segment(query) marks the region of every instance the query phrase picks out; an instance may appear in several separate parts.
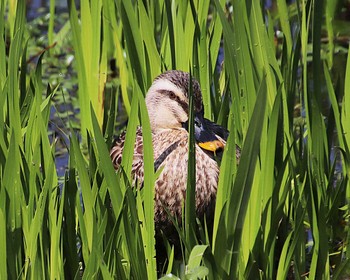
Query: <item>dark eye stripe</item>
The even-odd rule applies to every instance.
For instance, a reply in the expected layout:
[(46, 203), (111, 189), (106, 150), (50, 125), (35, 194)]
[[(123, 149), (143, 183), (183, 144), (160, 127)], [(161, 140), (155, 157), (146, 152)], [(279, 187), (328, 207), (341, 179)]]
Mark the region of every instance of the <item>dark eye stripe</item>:
[(184, 111), (188, 114), (188, 104), (184, 101), (179, 98), (173, 91), (167, 90), (158, 90), (159, 93), (163, 94), (168, 95), (170, 99), (174, 100), (181, 106)]

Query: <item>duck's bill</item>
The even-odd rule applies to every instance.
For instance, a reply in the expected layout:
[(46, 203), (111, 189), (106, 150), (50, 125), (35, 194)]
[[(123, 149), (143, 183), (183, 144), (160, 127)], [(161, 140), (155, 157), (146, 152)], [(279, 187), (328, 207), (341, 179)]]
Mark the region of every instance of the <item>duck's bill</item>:
[(195, 118), (195, 136), (197, 144), (203, 149), (208, 151), (215, 152), (224, 149), (226, 142), (225, 136), (228, 135), (228, 131), (224, 128), (202, 117), (197, 115)]
[[(195, 115), (194, 130), (194, 134), (197, 144), (203, 149), (215, 153), (216, 151), (224, 149), (229, 132), (221, 126), (207, 119), (206, 120), (200, 112)], [(188, 129), (188, 120), (183, 124), (183, 128)]]
[(203, 142), (198, 142), (198, 145), (203, 149), (213, 152), (215, 152), (220, 149), (223, 149), (225, 145), (219, 140), (215, 140), (201, 143)]

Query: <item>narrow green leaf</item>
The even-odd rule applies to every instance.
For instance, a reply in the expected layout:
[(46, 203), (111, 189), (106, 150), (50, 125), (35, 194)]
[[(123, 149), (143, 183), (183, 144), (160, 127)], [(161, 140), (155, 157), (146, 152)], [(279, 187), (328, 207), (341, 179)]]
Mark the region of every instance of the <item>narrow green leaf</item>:
[(230, 244), (233, 248), (233, 252), (237, 252), (233, 256), (231, 271), (231, 275), (235, 275), (235, 271), (237, 267), (239, 257), (238, 252), (241, 240), (243, 236), (241, 236), (251, 190), (253, 185), (254, 174), (259, 153), (260, 139), (261, 138), (263, 125), (260, 123), (265, 119), (266, 99), (266, 84), (264, 79), (260, 87), (257, 99), (247, 133), (247, 136), (242, 151), (241, 158), (229, 203), (227, 210), (228, 210), (227, 217), (230, 217), (227, 221), (230, 232), (234, 235), (234, 239), (230, 240)]
[(188, 148), (189, 149), (188, 156), (188, 164), (187, 183), (185, 203), (185, 228), (186, 240), (190, 246), (190, 250), (194, 246), (195, 242), (194, 228), (196, 216), (195, 212), (195, 208), (196, 202), (195, 203), (196, 180), (196, 149), (194, 135), (194, 110), (192, 82), (192, 76), (190, 72), (189, 93), (189, 115), (188, 124), (189, 130), (188, 143), (189, 141)]
[(6, 227), (6, 222), (5, 217), (3, 213), (3, 211), (0, 207), (0, 235), (4, 238), (1, 238), (0, 243), (0, 248), (1, 252), (3, 252), (0, 257), (0, 274), (2, 279), (6, 279), (8, 278), (7, 271), (7, 258), (6, 260), (7, 252), (6, 254), (7, 250), (6, 235), (7, 237), (6, 231), (7, 225)]
[[(126, 133), (121, 166), (123, 167), (123, 169), (127, 175), (127, 176), (131, 176), (131, 172), (133, 159), (134, 147), (135, 143), (136, 131), (138, 123), (138, 99), (137, 95), (134, 95), (132, 100), (131, 107), (131, 114), (128, 123), (127, 131)], [(132, 181), (131, 179), (130, 182)]]
[(145, 101), (143, 95), (138, 87), (137, 92), (139, 101), (140, 109), (143, 143), (143, 151), (144, 173), (144, 201), (145, 223), (145, 227), (143, 227), (146, 231), (146, 239), (144, 240), (146, 257), (147, 259), (147, 271), (149, 279), (156, 278), (155, 242), (154, 213), (155, 181), (156, 180), (154, 172), (154, 160), (152, 140), (152, 133)]
[(210, 246), (206, 245), (198, 245), (194, 246), (189, 257), (187, 268), (189, 271), (195, 268), (200, 266), (201, 262), (202, 262), (203, 256), (205, 252), (208, 248)]
[[(94, 223), (89, 222), (94, 220), (94, 210), (92, 206), (95, 205), (92, 193), (89, 175), (88, 174), (86, 162), (83, 157), (82, 153), (81, 153), (79, 145), (74, 133), (73, 133), (70, 140), (71, 140), (73, 150), (72, 151), (75, 158), (78, 174), (79, 172), (80, 185), (80, 189), (82, 196), (83, 203), (85, 207), (84, 208), (85, 211), (83, 220), (85, 220), (86, 240), (88, 248), (91, 252), (92, 248), (93, 240), (92, 241)], [(81, 218), (80, 221), (81, 223)]]
[(103, 172), (104, 178), (106, 180), (113, 207), (113, 210), (115, 214), (115, 217), (118, 217), (122, 207), (123, 194), (125, 193), (125, 190), (119, 182), (117, 178), (116, 174), (111, 161), (105, 161), (110, 158), (110, 157), (99, 126), (96, 116), (92, 107), (91, 108), (91, 116), (94, 133), (98, 155), (98, 161), (100, 170)]

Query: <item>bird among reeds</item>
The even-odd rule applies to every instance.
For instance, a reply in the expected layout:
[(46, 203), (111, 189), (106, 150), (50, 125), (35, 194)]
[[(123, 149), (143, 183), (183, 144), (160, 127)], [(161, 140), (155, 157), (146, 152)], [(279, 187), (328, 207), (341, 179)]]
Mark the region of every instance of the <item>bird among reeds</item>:
[[(190, 84), (190, 74), (181, 71), (173, 70), (164, 73), (156, 77), (146, 96), (146, 104), (149, 115), (152, 132), (152, 139), (154, 154), (154, 164), (156, 170), (163, 168), (155, 184), (155, 215), (154, 215), (156, 234), (162, 232), (167, 236), (173, 235), (174, 228), (168, 215), (167, 211), (181, 224), (182, 210), (186, 191), (187, 181), (189, 135), (188, 131), (189, 107), (189, 87), (192, 83), (193, 100), (195, 117), (194, 122), (195, 149), (196, 157), (196, 215), (200, 218), (212, 219), (214, 210), (219, 173), (219, 166), (213, 155), (224, 149), (229, 132), (224, 128), (204, 118), (204, 113), (200, 85), (194, 78)], [(142, 127), (137, 129), (132, 168), (132, 173), (134, 180), (142, 184), (144, 175), (143, 158)], [(120, 167), (125, 138), (125, 132), (116, 141), (110, 152), (115, 169)], [(238, 147), (235, 155), (238, 161), (240, 154)]]

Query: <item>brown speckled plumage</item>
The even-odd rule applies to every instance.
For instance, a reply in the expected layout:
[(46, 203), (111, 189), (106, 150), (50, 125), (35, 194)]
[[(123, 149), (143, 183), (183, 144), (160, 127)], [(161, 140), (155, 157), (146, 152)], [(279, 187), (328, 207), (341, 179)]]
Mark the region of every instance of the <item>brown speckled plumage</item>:
[[(182, 202), (186, 191), (187, 179), (188, 145), (188, 132), (184, 129), (174, 129), (172, 130), (165, 130), (153, 135), (153, 142), (154, 156), (155, 160), (166, 150), (171, 143), (178, 140), (178, 145), (164, 160), (160, 166), (163, 170), (156, 182), (155, 189), (155, 220), (157, 228), (164, 230), (169, 220), (166, 212), (163, 208), (162, 203), (167, 206), (173, 216), (181, 217)], [(198, 146), (196, 146), (196, 204), (197, 214), (200, 218), (205, 213), (210, 215), (215, 199), (219, 169), (216, 161), (210, 157)], [(142, 146), (142, 132), (140, 127), (137, 131), (137, 138), (135, 146), (133, 166), (134, 178), (141, 182), (143, 178), (143, 158), (141, 146)], [(121, 162), (122, 141), (116, 143), (111, 152), (112, 159), (116, 170)]]
[[(156, 230), (167, 233), (171, 223), (165, 210), (163, 204), (167, 207), (171, 214), (181, 222), (181, 212), (187, 184), (188, 140), (188, 133), (182, 124), (188, 120), (188, 100), (189, 74), (181, 71), (168, 71), (158, 76), (154, 81), (146, 97), (146, 102), (150, 117), (155, 162), (159, 162), (163, 169), (155, 184), (155, 218)], [(219, 167), (217, 163), (209, 153), (196, 144), (196, 212), (198, 217), (212, 216), (214, 207), (219, 173)], [(134, 178), (141, 183), (143, 179), (142, 130), (138, 128), (136, 138), (132, 168)], [(120, 168), (122, 152), (126, 134), (122, 134), (111, 150), (111, 156), (115, 169)], [(201, 93), (198, 82), (193, 79), (194, 108), (196, 113), (203, 113), (203, 107)], [(225, 144), (225, 140), (217, 136), (220, 141)], [(221, 128), (216, 125), (216, 129)]]

